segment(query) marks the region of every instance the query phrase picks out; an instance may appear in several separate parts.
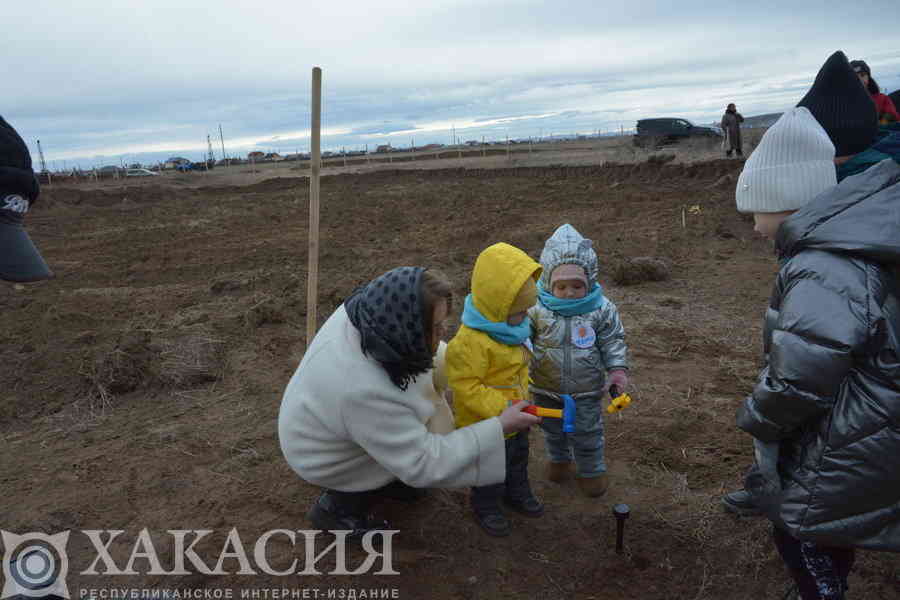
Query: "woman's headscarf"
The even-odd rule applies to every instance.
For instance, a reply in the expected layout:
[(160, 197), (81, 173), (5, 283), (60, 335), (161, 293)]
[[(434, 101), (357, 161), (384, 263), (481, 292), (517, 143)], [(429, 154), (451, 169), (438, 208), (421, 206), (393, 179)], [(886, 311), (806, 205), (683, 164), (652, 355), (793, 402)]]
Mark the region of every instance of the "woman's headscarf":
[(387, 272), (356, 290), (344, 303), (349, 319), (360, 332), (362, 352), (376, 360), (384, 367), (393, 383), (402, 390), (406, 390), (411, 379), (433, 368), (433, 357), (426, 340), (423, 317), (424, 313), (421, 283), (425, 269), (420, 267), (398, 267)]

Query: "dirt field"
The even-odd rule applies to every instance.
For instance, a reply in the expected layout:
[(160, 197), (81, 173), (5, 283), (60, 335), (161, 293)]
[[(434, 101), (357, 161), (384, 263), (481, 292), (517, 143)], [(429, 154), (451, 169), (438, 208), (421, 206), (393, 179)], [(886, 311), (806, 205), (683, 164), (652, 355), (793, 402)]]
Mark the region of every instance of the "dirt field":
[[(634, 405), (607, 420), (607, 455), (614, 478), (610, 493), (599, 501), (582, 498), (572, 483), (559, 486), (542, 479), (545, 461), (540, 431), (532, 431), (532, 482), (548, 511), (540, 521), (514, 517), (511, 538), (490, 539), (475, 525), (467, 508), (465, 490), (438, 490), (417, 506), (384, 504), (380, 511), (396, 525), (394, 576), (327, 574), (332, 557), (322, 559), (319, 576), (81, 576), (95, 555), (86, 537), (73, 534), (69, 542), (69, 587), (75, 597), (81, 588), (304, 588), (325, 591), (392, 589), (403, 599), (577, 598), (582, 599), (780, 599), (788, 581), (761, 520), (731, 518), (720, 510), (719, 496), (739, 484), (751, 456), (749, 438), (734, 428), (734, 409), (751, 387), (760, 363), (761, 319), (776, 266), (769, 247), (734, 209), (733, 188), (742, 162), (722, 160), (691, 164), (638, 163), (625, 165), (399, 170), (336, 175), (323, 178), (319, 317), (322, 322), (355, 286), (396, 265), (417, 264), (441, 268), (453, 278), (459, 301), (467, 291), (469, 271), (479, 250), (496, 241), (512, 242), (537, 257), (548, 234), (567, 221), (593, 240), (601, 258), (602, 283), (622, 314), (633, 359)], [(167, 529), (214, 529), (194, 549), (214, 563), (232, 526), (247, 544), (268, 529), (306, 529), (304, 513), (318, 491), (297, 478), (282, 459), (275, 433), (281, 393), (305, 351), (307, 213), (308, 183), (295, 175), (242, 185), (213, 178), (189, 185), (173, 181), (48, 189), (26, 223), (58, 278), (24, 288), (0, 287), (0, 435), (1, 527), (12, 532), (124, 529), (109, 550), (122, 568), (141, 529), (148, 528), (166, 569), (174, 556)], [(896, 556), (862, 552), (850, 586), (853, 599), (897, 598), (900, 561)], [(661, 258), (671, 266), (670, 280), (625, 284), (630, 259), (643, 256)], [(277, 536), (269, 544), (272, 567), (284, 569), (303, 551)], [(629, 503), (624, 555), (616, 555), (613, 504)], [(237, 560), (229, 559), (223, 568), (237, 572)]]

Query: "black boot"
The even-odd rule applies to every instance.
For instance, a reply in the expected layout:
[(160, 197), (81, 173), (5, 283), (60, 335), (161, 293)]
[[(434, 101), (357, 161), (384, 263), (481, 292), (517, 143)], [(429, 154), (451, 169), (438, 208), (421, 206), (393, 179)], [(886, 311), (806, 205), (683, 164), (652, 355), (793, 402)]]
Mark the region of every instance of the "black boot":
[(487, 534), (497, 537), (504, 537), (510, 535), (510, 523), (500, 507), (500, 501), (505, 485), (501, 483), (487, 486), (473, 487), (470, 500), (476, 521)]
[(347, 537), (351, 539), (361, 538), (367, 533), (371, 531), (390, 529), (389, 525), (386, 521), (376, 519), (367, 513), (372, 503), (372, 492), (341, 492), (333, 490), (325, 490), (314, 503), (307, 513), (307, 517), (316, 529), (335, 531), (350, 531)]
[(529, 444), (528, 432), (524, 431), (506, 440), (506, 466), (507, 470), (505, 492), (503, 499), (507, 506), (523, 515), (531, 517), (541, 517), (544, 513), (544, 505), (534, 495), (531, 489), (528, 474)]
[(428, 489), (412, 487), (399, 480), (394, 481), (374, 491), (382, 497), (408, 503), (415, 502), (428, 496)]
[(741, 489), (725, 494), (721, 499), (721, 503), (726, 511), (740, 516), (750, 517), (763, 515), (763, 511), (755, 502), (752, 496), (745, 490)]

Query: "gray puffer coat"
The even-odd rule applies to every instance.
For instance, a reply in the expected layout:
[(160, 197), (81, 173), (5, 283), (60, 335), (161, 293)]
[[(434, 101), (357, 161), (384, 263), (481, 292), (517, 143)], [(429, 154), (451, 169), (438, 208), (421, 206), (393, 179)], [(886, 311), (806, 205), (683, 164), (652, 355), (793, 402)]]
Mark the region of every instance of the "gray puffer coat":
[[(559, 394), (570, 394), (576, 399), (589, 396), (596, 398), (602, 395), (608, 369), (627, 368), (627, 350), (624, 340), (624, 330), (615, 304), (606, 297), (601, 307), (587, 314), (565, 317), (551, 311), (539, 302), (529, 310), (533, 331), (534, 356), (530, 365), (531, 391), (561, 402)], [(544, 289), (550, 290), (550, 277), (555, 268), (565, 263), (577, 264), (586, 270), (589, 288), (597, 281), (598, 261), (590, 240), (585, 238), (571, 225), (565, 224), (557, 229), (545, 245), (539, 260), (544, 268), (540, 282)]]
[(888, 159), (822, 193), (783, 223), (776, 236), (776, 248), (784, 264), (777, 276), (765, 320), (764, 341), (767, 362), (752, 393), (737, 413), (738, 426), (755, 437), (758, 467), (747, 476), (746, 487), (775, 524), (798, 538), (826, 545), (900, 551), (900, 309), (898, 281), (893, 271), (900, 262), (900, 166)]

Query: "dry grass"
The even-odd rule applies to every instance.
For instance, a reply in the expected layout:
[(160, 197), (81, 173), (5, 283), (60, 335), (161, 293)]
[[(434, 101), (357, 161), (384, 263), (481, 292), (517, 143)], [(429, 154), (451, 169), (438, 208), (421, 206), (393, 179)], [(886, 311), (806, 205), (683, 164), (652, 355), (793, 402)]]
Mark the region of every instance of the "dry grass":
[(220, 378), (223, 365), (224, 341), (214, 338), (206, 329), (199, 329), (160, 342), (160, 382), (179, 388), (192, 387), (215, 381)]

